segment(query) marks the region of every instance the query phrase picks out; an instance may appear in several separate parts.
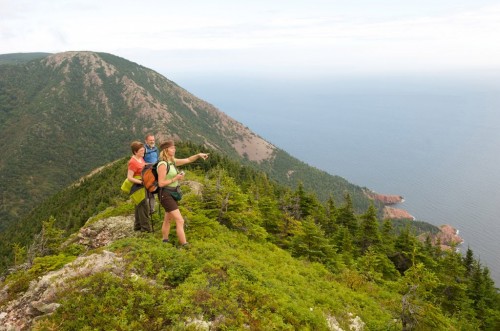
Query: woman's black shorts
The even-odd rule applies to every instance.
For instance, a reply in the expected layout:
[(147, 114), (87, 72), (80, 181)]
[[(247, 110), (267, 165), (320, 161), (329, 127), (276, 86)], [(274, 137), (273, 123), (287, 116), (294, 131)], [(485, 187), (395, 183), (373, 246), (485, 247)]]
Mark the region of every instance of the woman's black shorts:
[(177, 201), (175, 201), (167, 189), (163, 189), (162, 191), (161, 189), (160, 200), (161, 204), (166, 212), (170, 212), (175, 210), (179, 208), (178, 207)]

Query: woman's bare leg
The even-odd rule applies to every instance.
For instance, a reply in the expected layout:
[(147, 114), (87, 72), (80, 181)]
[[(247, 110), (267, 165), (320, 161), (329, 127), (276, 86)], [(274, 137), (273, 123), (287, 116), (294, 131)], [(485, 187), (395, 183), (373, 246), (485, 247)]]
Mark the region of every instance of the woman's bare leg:
[(184, 230), (184, 220), (182, 215), (181, 214), (179, 209), (177, 209), (169, 213), (170, 215), (170, 220), (174, 219), (176, 223), (176, 231), (179, 241), (181, 245), (185, 244), (187, 242)]
[(168, 239), (169, 234), (170, 230), (171, 220), (175, 220), (176, 226), (176, 231), (178, 238), (180, 244), (182, 245), (187, 242), (184, 230), (184, 220), (181, 214), (179, 209), (177, 209), (165, 214), (164, 221), (162, 227), (162, 231), (163, 239)]
[(167, 211), (164, 216), (164, 220), (162, 226), (162, 234), (163, 240), (165, 240), (169, 238), (170, 227), (171, 213), (167, 213)]

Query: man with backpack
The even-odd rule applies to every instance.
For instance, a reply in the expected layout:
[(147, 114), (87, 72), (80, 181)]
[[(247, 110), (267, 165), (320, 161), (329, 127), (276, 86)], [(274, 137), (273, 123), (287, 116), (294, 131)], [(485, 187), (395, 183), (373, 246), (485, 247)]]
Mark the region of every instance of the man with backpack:
[(152, 133), (148, 133), (145, 138), (145, 142), (144, 146), (145, 148), (145, 152), (144, 159), (146, 163), (153, 164), (157, 162), (158, 162), (158, 158), (159, 154), (158, 148), (155, 145), (155, 138), (153, 134)]

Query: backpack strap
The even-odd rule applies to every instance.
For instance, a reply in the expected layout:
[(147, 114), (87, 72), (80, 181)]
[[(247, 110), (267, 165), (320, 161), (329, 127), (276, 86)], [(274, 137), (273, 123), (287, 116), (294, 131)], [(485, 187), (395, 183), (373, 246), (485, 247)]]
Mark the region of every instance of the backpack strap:
[[(142, 188), (144, 186), (141, 184), (133, 183), (133, 184), (129, 193), (129, 195), (131, 195), (136, 191)], [(138, 179), (142, 179), (141, 178), (140, 176), (134, 176), (134, 178)]]
[(157, 169), (159, 165), (163, 163), (166, 164), (167, 169), (166, 174), (168, 174), (170, 169), (170, 164), (166, 161), (161, 161), (157, 163), (157, 167), (156, 167)]
[[(169, 165), (168, 161), (161, 161), (157, 163), (157, 170), (158, 168), (162, 163), (166, 165), (167, 168), (166, 173), (168, 175), (170, 168), (170, 163)], [(163, 196), (162, 195), (162, 193), (163, 187), (160, 187), (158, 184), (159, 193), (159, 197)]]
[(156, 146), (155, 146), (152, 148), (148, 147), (150, 146), (146, 144), (144, 145), (145, 147), (145, 154), (149, 154), (153, 153), (153, 152), (158, 154), (158, 150)]

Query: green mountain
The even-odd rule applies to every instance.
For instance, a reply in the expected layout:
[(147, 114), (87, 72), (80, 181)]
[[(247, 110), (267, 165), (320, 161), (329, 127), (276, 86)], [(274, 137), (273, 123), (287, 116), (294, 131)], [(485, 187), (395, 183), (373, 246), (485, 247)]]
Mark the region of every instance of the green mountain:
[[(180, 206), (186, 221), (186, 235), (192, 246), (188, 249), (180, 248), (173, 235), (171, 244), (162, 243), (159, 229), (163, 215), (153, 214), (154, 233), (138, 234), (133, 231), (133, 205), (119, 188), (126, 172), (127, 156), (80, 179), (35, 207), (10, 235), (18, 238), (20, 230), (29, 224), (40, 224), (31, 230), (35, 235), (30, 244), (15, 246), (15, 266), (0, 281), (0, 330), (353, 330), (497, 330), (500, 326), (500, 295), (494, 287), (488, 272), (469, 250), (464, 257), (453, 251), (441, 251), (439, 247), (418, 240), (413, 221), (397, 231), (389, 221), (380, 222), (372, 205), (360, 214), (356, 213), (348, 196), (338, 205), (331, 199), (322, 203), (314, 193), (299, 186), (293, 189), (270, 179), (266, 173), (245, 165), (216, 150), (207, 162), (196, 162), (183, 168), (187, 175), (182, 187), (185, 194)], [(198, 145), (186, 142), (178, 145), (179, 156), (187, 156), (200, 149)]]
[(23, 64), (32, 60), (44, 58), (45, 57), (51, 55), (50, 53), (13, 53), (9, 54), (0, 54), (0, 65), (3, 64), (13, 64), (11, 65)]
[(142, 140), (147, 132), (155, 133), (158, 142), (172, 136), (176, 140), (190, 141), (218, 151), (268, 173), (269, 177), (295, 188), (301, 181), (305, 187), (316, 191), (319, 197), (325, 201), (331, 194), (338, 203), (346, 192), (350, 193), (357, 211), (365, 210), (370, 202), (364, 194), (362, 188), (351, 184), (344, 179), (314, 168), (292, 157), (284, 151), (266, 141), (241, 124), (154, 71), (111, 54), (88, 52), (68, 52), (50, 55), (43, 53), (21, 54), (8, 54), (0, 56), (0, 147), (2, 151), (0, 162), (0, 186), (2, 190), (2, 208), (0, 212), (0, 231), (27, 214), (37, 204), (90, 171), (126, 155), (131, 141)]

